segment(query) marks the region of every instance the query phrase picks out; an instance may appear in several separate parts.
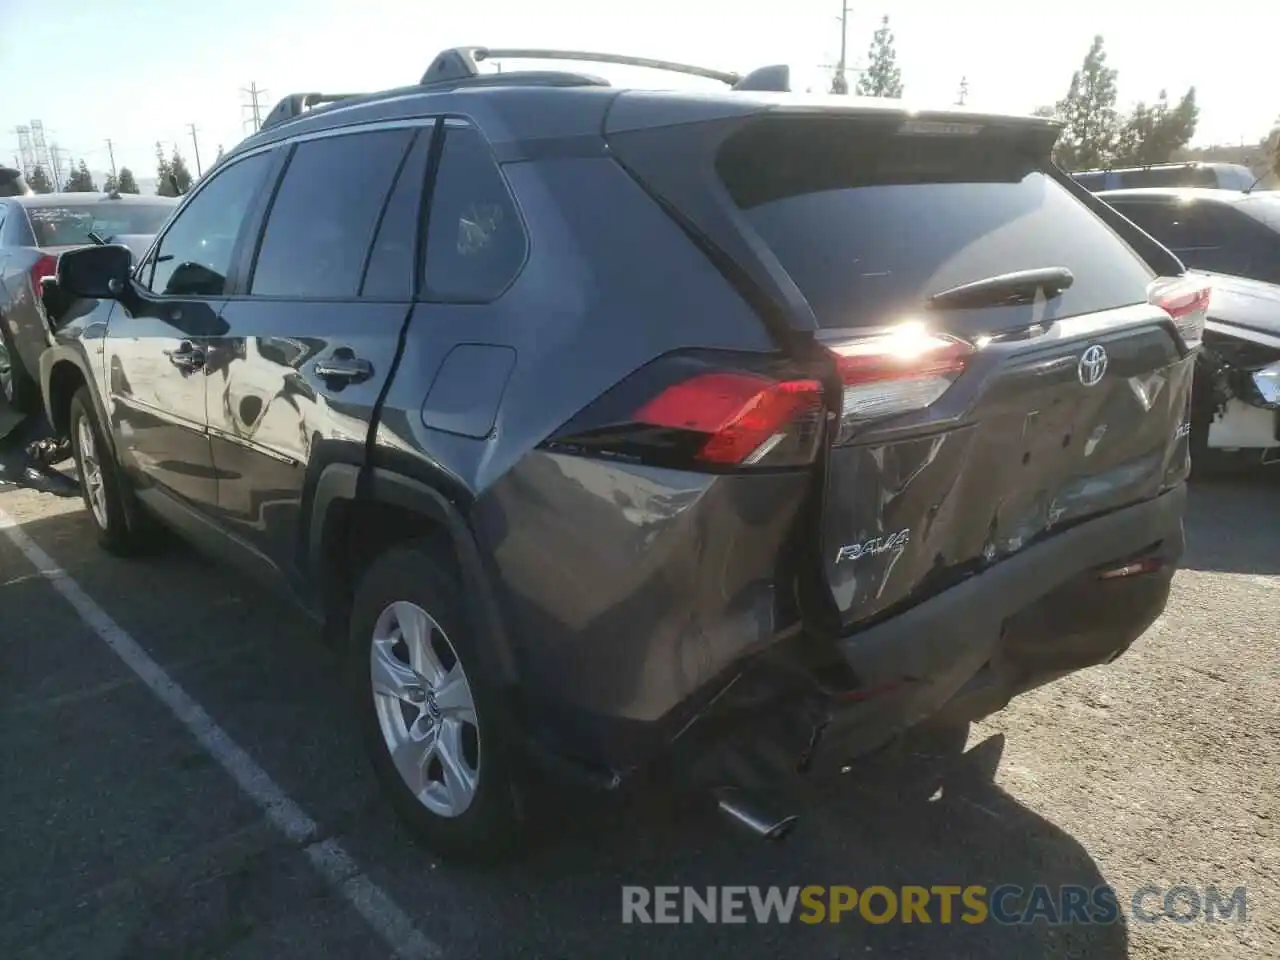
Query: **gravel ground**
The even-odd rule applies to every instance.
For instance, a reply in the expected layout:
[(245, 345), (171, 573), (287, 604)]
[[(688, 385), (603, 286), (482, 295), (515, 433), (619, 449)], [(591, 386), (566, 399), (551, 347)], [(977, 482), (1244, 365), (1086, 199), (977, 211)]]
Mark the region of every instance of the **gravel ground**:
[[(781, 846), (766, 846), (729, 832), (710, 812), (649, 796), (613, 807), (582, 801), (553, 822), (554, 840), (504, 871), (463, 871), (438, 866), (408, 843), (374, 789), (334, 692), (333, 667), (305, 622), (251, 585), (177, 547), (152, 560), (126, 563), (105, 558), (92, 543), (78, 502), (48, 485), (39, 491), (5, 484), (0, 472), (0, 508), (177, 681), (266, 774), (348, 853), (362, 876), (393, 900), (444, 957), (961, 957), (1280, 958), (1280, 665), (1280, 476), (1195, 487), (1188, 521), (1189, 555), (1168, 611), (1125, 658), (1032, 693), (971, 732), (968, 752), (949, 769), (939, 797), (886, 758), (855, 769), (844, 782), (815, 792), (795, 835)], [(224, 771), (4, 536), (0, 540), (0, 958), (387, 957), (388, 948)], [(1246, 922), (1144, 922), (1131, 915), (1112, 925), (939, 925), (644, 926), (619, 923), (621, 884), (925, 884), (1110, 884), (1123, 904), (1144, 885), (1247, 888)]]

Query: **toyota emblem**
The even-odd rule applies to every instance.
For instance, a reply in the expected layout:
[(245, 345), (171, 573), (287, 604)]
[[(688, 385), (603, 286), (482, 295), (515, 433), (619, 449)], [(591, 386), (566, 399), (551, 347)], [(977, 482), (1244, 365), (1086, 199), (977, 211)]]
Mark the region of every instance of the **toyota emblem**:
[(1107, 369), (1108, 361), (1105, 349), (1101, 345), (1095, 344), (1090, 346), (1084, 351), (1079, 360), (1077, 370), (1079, 380), (1085, 387), (1093, 387), (1101, 381)]

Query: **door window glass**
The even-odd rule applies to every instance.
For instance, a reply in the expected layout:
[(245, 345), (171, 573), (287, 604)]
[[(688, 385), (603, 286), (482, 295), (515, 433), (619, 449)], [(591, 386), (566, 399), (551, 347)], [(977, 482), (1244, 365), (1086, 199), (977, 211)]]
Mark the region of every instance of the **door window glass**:
[(251, 282), (252, 295), (306, 298), (341, 298), (357, 296), (366, 257), (381, 213), (414, 132), (409, 128), (331, 137), (299, 144), (291, 159), (270, 212)]
[(140, 272), (139, 280), (156, 294), (175, 296), (219, 296), (224, 294), (238, 235), (271, 161), (269, 153), (261, 153), (236, 162), (217, 173), (182, 209), (162, 238), (149, 265), (149, 277)]

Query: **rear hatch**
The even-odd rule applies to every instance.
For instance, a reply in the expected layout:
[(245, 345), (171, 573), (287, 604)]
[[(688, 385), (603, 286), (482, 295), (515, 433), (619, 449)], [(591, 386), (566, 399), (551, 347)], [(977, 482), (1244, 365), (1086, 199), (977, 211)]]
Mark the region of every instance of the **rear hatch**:
[(614, 153), (757, 305), (787, 352), (823, 366), (830, 413), (809, 528), (799, 534), (812, 548), (805, 562), (814, 596), (805, 611), (842, 630), (908, 605), (1079, 521), (1152, 497), (1183, 478), (1188, 460), (1183, 427), (1191, 379), (1190, 347), (1199, 339), (1206, 303), (1201, 285), (1159, 279), (1138, 255), (1066, 189), (1047, 161), (1056, 131), (1046, 124), (855, 110), (786, 112), (771, 108), (759, 114), (615, 132)]

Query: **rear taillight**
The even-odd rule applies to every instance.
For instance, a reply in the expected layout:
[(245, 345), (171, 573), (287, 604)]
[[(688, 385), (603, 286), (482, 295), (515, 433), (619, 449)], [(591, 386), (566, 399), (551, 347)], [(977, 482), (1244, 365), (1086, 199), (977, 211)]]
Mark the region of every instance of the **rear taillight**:
[(974, 347), (968, 343), (948, 336), (932, 333), (913, 325), (888, 333), (827, 346), (835, 356), (843, 390), (840, 440), (844, 439), (863, 422), (924, 409), (938, 400), (963, 372)]
[(1212, 289), (1201, 280), (1182, 278), (1171, 278), (1156, 280), (1150, 287), (1149, 300), (1160, 307), (1172, 318), (1184, 341), (1189, 348), (1199, 347), (1202, 341)]
[(821, 410), (822, 386), (817, 380), (796, 380), (777, 382), (752, 374), (730, 373), (706, 373), (669, 387), (638, 410), (635, 419), (642, 424), (696, 434), (706, 439), (695, 452), (695, 459), (708, 463), (725, 465), (758, 464), (786, 440), (799, 421), (814, 418)]
[(785, 467), (811, 463), (815, 457), (824, 415), (822, 383), (816, 379), (780, 378), (752, 371), (713, 369), (678, 363), (654, 365), (629, 378), (578, 415), (544, 445), (550, 449), (686, 469), (724, 470), (755, 467)]
[(42, 281), (47, 278), (55, 277), (57, 272), (58, 258), (53, 255), (46, 254), (40, 256), (30, 270), (29, 274), (33, 292), (38, 300), (42, 291)]

